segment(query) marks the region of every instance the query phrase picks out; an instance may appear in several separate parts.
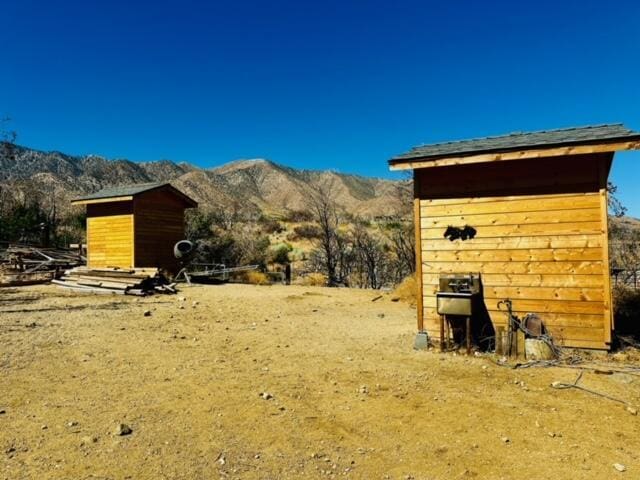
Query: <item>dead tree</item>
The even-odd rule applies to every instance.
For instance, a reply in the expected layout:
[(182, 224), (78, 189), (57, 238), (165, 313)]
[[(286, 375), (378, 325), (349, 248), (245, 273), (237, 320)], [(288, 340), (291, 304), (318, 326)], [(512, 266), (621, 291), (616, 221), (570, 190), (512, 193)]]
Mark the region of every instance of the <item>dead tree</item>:
[(381, 239), (369, 232), (365, 224), (357, 220), (352, 233), (352, 239), (356, 266), (355, 268), (359, 278), (360, 287), (377, 289), (382, 287), (385, 283), (389, 283), (388, 273), (389, 259), (383, 243)]
[(394, 259), (394, 270), (395, 282), (399, 282), (407, 276), (414, 273), (416, 267), (415, 263), (416, 255), (415, 234), (414, 225), (412, 217), (413, 207), (413, 183), (410, 174), (404, 176), (402, 180), (395, 185), (394, 195), (398, 204), (397, 212), (386, 224), (384, 230), (386, 237), (391, 245), (391, 249)]
[(317, 249), (327, 277), (328, 286), (335, 286), (341, 283), (343, 279), (338, 277), (338, 270), (341, 254), (342, 239), (340, 238), (338, 230), (339, 224), (339, 217), (336, 205), (332, 197), (328, 188), (321, 186), (316, 186), (309, 197), (308, 202), (308, 208), (312, 215), (320, 230), (320, 234), (317, 240)]

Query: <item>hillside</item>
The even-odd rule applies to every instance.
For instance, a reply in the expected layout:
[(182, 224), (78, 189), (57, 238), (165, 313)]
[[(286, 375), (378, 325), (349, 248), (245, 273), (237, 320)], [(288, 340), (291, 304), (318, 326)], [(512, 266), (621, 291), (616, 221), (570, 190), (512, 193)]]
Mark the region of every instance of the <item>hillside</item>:
[(93, 192), (102, 188), (137, 183), (168, 181), (194, 198), (205, 208), (227, 208), (231, 205), (244, 211), (274, 215), (280, 215), (292, 210), (302, 210), (314, 186), (319, 185), (330, 189), (338, 205), (352, 214), (368, 217), (392, 215), (402, 206), (397, 194), (398, 182), (326, 171), (299, 170), (280, 165), (269, 160), (257, 159), (235, 161), (215, 168), (205, 169), (184, 163), (177, 163), (166, 160), (150, 162), (134, 162), (122, 159), (110, 160), (96, 155), (74, 156), (58, 152), (44, 152), (20, 146), (14, 146), (10, 155), (0, 155), (0, 184), (11, 185), (14, 190), (35, 188), (44, 192), (51, 192), (60, 202), (61, 207), (76, 195)]

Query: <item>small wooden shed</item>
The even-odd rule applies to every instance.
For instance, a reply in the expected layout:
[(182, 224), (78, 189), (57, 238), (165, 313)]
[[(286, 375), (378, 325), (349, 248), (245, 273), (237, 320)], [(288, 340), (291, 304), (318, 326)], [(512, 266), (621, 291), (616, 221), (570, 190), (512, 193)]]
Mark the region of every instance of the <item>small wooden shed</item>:
[[(640, 134), (617, 124), (524, 133), (421, 146), (389, 160), (391, 170), (414, 169), (414, 218), (416, 229), (417, 274), (421, 281), (418, 302), (418, 330), (439, 335), (439, 317), (436, 311), (436, 297), (440, 273), (481, 273), (484, 307), (493, 327), (506, 326), (508, 317), (496, 307), (498, 301), (510, 297), (516, 314), (521, 317), (527, 313), (538, 313), (555, 340), (565, 346), (598, 349), (610, 349), (613, 325), (610, 283), (607, 217), (607, 180), (615, 150), (640, 149)], [(443, 237), (448, 226), (462, 228), (469, 225), (476, 231), (473, 238), (451, 240)]]
[(129, 268), (155, 267), (175, 271), (178, 264), (173, 253), (174, 244), (184, 238), (184, 209), (197, 207), (197, 202), (167, 183), (152, 183), (105, 189), (72, 201), (72, 205), (87, 205), (87, 263), (90, 268), (116, 267)]

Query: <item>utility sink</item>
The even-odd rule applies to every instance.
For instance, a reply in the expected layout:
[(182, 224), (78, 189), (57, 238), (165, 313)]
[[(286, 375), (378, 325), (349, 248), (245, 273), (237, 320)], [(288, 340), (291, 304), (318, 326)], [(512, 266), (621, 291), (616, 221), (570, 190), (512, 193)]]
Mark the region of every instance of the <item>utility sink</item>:
[(466, 274), (455, 273), (457, 274), (441, 274), (439, 281), (439, 289), (436, 293), (437, 303), (437, 311), (439, 315), (448, 315), (472, 317), (473, 309), (476, 299), (480, 292), (480, 275), (472, 273)]
[(441, 315), (447, 315), (472, 316), (472, 308), (474, 293), (440, 292), (436, 292), (437, 304), (437, 312)]

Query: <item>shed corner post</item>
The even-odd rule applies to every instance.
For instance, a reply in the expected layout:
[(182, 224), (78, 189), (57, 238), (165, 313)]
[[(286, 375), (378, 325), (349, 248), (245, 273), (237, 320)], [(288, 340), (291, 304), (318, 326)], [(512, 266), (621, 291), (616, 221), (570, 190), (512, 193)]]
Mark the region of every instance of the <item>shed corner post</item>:
[(136, 268), (136, 247), (137, 249), (135, 220), (137, 212), (136, 211), (136, 197), (134, 196), (131, 202), (131, 243), (132, 241), (131, 250), (131, 268)]
[(612, 340), (612, 333), (615, 329), (613, 298), (612, 288), (611, 284), (609, 240), (608, 209), (608, 176), (611, 166), (613, 158), (613, 153), (608, 156), (607, 161), (600, 163), (600, 187), (599, 191), (600, 197), (601, 223), (603, 247), (602, 252), (604, 291), (605, 308), (603, 313), (604, 317), (603, 321), (604, 327), (604, 342), (610, 349)]
[(603, 276), (605, 292), (604, 298), (605, 302), (604, 317), (605, 335), (604, 342), (610, 346), (612, 339), (612, 332), (615, 328), (613, 309), (613, 297), (610, 273), (609, 235), (608, 222), (608, 193), (606, 188), (600, 190), (602, 215), (603, 245), (602, 253), (603, 255)]
[(417, 309), (417, 322), (418, 332), (424, 332), (424, 319), (423, 296), (422, 260), (421, 219), (419, 185), (417, 172), (414, 168), (413, 173), (414, 203), (414, 220), (415, 242), (415, 272), (417, 287), (417, 297), (416, 301)]

